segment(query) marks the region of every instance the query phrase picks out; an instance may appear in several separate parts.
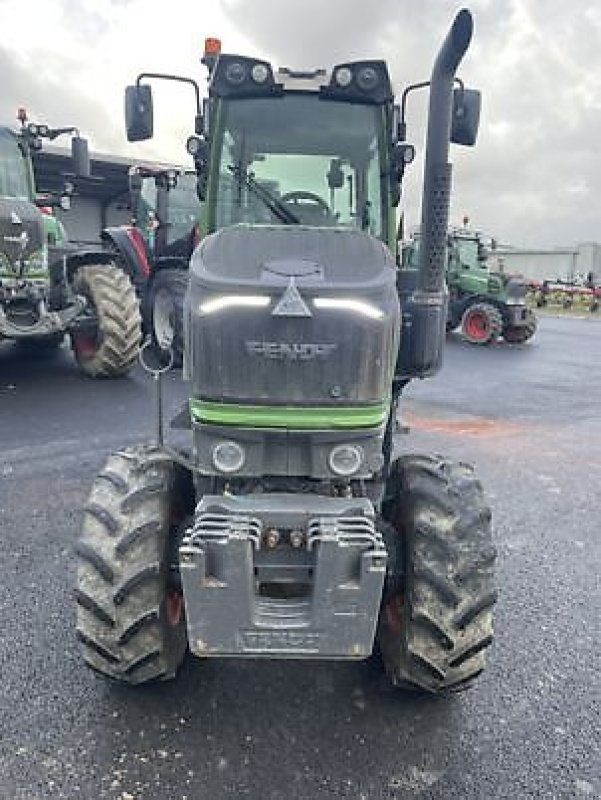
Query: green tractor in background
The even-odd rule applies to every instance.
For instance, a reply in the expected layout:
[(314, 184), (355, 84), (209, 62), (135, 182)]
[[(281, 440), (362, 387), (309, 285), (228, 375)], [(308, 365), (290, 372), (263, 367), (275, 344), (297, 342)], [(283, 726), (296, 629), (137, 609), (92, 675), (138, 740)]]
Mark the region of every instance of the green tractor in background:
[[(533, 336), (537, 328), (537, 321), (534, 313), (527, 304), (528, 285), (518, 276), (491, 270), (488, 264), (490, 251), (482, 235), (464, 227), (450, 229), (447, 240), (447, 266), (446, 277), (449, 294), (448, 316), (446, 330), (450, 332), (460, 327), (463, 337), (472, 344), (489, 345), (501, 337), (511, 344), (523, 344)], [(406, 266), (417, 263), (420, 239), (419, 234), (414, 234), (412, 238), (403, 248), (403, 261)]]
[(354, 61), (308, 71), (277, 69), (262, 59), (216, 52), (213, 40), (204, 60), (210, 71), (208, 100), (201, 110), (198, 84), (190, 79), (145, 72), (125, 91), (128, 140), (147, 140), (153, 133), (151, 78), (192, 83), (196, 94), (196, 134), (188, 139), (203, 203), (200, 240), (190, 262), (184, 309), (184, 378), (189, 384), (189, 400), (173, 422), (187, 442), (178, 450), (163, 441), (158, 393), (157, 443), (124, 448), (110, 456), (93, 484), (77, 546), (77, 633), (84, 661), (99, 674), (131, 685), (174, 678), (187, 650), (200, 657), (364, 659), (377, 651), (393, 684), (438, 694), (467, 688), (483, 670), (493, 634), (495, 552), (489, 507), (471, 466), (441, 457), (409, 453), (397, 419), (400, 395), (411, 379), (432, 376), (441, 366), (447, 312), (444, 276), (451, 179), (449, 144), (474, 145), (480, 113), (480, 92), (455, 86), (455, 73), (472, 37), (472, 16), (459, 12), (436, 58), (430, 82), (410, 86), (403, 93), (429, 85), (430, 97), (422, 209), (423, 248), (416, 269), (398, 269), (395, 215), (404, 171), (415, 150), (406, 140), (403, 108), (396, 106), (387, 66), (379, 60)]
[[(67, 241), (63, 226), (53, 213), (54, 208), (68, 208), (77, 182), (90, 177), (90, 165), (87, 143), (73, 127), (55, 128), (28, 122), (25, 110), (20, 108), (18, 118), (22, 125), (18, 131), (0, 126), (0, 340), (11, 340), (34, 351), (46, 351), (60, 346), (68, 333), (77, 363), (83, 372), (94, 377), (108, 377), (125, 374), (135, 365), (141, 337), (138, 302), (129, 277), (115, 262), (114, 256), (100, 249), (84, 249)], [(41, 148), (43, 139), (53, 140), (64, 134), (71, 135), (73, 175), (66, 175), (63, 195), (43, 194), (44, 187), (36, 187), (31, 154)]]

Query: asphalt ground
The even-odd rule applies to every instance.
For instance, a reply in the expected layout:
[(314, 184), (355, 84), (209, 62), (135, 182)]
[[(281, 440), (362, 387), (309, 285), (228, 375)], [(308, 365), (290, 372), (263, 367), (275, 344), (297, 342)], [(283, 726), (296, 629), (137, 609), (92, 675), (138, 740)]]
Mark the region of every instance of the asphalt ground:
[[(138, 689), (109, 685), (81, 665), (74, 630), (74, 544), (90, 482), (111, 449), (149, 437), (153, 432), (152, 383), (140, 370), (124, 381), (91, 381), (79, 375), (66, 349), (49, 358), (25, 358), (13, 345), (0, 345), (0, 534), (4, 552), (0, 564), (0, 799), (11, 800), (46, 798), (184, 799), (242, 797), (268, 799), (356, 798), (475, 798), (601, 798), (600, 708), (601, 372), (601, 320), (543, 317), (536, 337), (529, 345), (480, 349), (449, 337), (444, 368), (435, 379), (410, 385), (402, 409), (413, 432), (406, 438), (406, 450), (440, 452), (475, 463), (493, 508), (500, 594), (491, 664), (473, 690), (445, 700), (388, 690), (375, 663), (266, 662), (187, 659), (176, 682)], [(187, 393), (176, 372), (166, 382), (167, 407), (176, 409)]]

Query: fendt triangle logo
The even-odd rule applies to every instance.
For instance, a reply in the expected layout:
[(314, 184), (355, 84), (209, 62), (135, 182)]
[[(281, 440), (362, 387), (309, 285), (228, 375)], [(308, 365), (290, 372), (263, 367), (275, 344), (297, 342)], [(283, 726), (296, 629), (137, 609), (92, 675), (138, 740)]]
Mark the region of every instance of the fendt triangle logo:
[(295, 284), (294, 278), (291, 276), (286, 290), (272, 311), (272, 316), (289, 317), (311, 317), (312, 313), (300, 294)]

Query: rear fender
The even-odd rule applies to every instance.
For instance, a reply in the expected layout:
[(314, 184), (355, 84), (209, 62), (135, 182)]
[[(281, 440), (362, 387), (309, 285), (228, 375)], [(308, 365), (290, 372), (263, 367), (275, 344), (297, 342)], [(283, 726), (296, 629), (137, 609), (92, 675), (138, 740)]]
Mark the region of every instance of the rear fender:
[(137, 289), (141, 290), (146, 284), (152, 272), (150, 254), (144, 238), (138, 229), (132, 226), (122, 226), (103, 229), (101, 237), (105, 248), (118, 254), (121, 265), (130, 276)]

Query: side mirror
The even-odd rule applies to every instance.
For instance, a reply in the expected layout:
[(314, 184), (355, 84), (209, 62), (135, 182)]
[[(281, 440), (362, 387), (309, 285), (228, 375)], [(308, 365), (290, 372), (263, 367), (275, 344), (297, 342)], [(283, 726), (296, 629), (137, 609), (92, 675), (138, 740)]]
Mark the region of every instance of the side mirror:
[(399, 141), (392, 146), (390, 157), (390, 174), (391, 202), (394, 207), (399, 205), (401, 194), (401, 187), (405, 170), (408, 165), (412, 163), (415, 157), (415, 150), (414, 146), (408, 143)]
[(91, 171), (88, 144), (87, 140), (78, 136), (74, 136), (71, 140), (72, 162), (74, 174), (78, 177), (86, 178), (90, 177)]
[(329, 188), (332, 189), (341, 189), (344, 185), (344, 173), (341, 165), (342, 163), (340, 158), (333, 158), (330, 163), (330, 168), (326, 176)]
[(127, 139), (131, 142), (146, 140), (153, 137), (153, 108), (151, 87), (148, 85), (135, 85), (126, 87), (125, 96), (125, 115)]
[(478, 132), (481, 106), (481, 93), (477, 90), (461, 88), (456, 88), (453, 92), (452, 123), (450, 141), (456, 144), (470, 146), (475, 144)]

